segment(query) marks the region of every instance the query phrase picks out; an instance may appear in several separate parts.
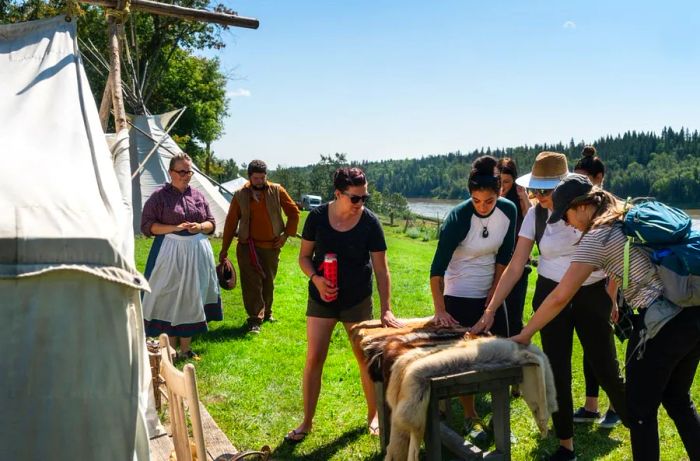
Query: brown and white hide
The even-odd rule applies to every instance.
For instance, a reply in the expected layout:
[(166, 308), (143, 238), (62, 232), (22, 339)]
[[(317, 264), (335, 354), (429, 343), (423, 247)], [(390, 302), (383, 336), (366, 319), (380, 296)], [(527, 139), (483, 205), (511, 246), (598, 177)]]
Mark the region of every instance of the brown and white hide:
[(415, 349), (407, 352), (396, 360), (392, 369), (392, 378), (386, 393), (386, 400), (392, 410), (391, 423), (392, 430), (385, 461), (417, 461), (421, 442), (424, 435), (428, 405), (430, 397), (429, 379), (433, 377), (459, 373), (472, 370), (486, 370), (519, 365), (524, 366), (523, 382), (520, 388), (524, 399), (531, 410), (542, 435), (546, 435), (548, 421), (552, 413), (557, 410), (556, 395), (551, 367), (545, 354), (534, 345), (523, 346), (507, 339), (489, 337), (461, 341), (454, 345), (445, 348)]
[(458, 327), (440, 327), (432, 322), (433, 317), (412, 319), (402, 319), (404, 326), (400, 328), (383, 327), (380, 320), (371, 320), (358, 323), (351, 329), (351, 339), (358, 344), (366, 358), (370, 376), (375, 381), (383, 381), (387, 387), (390, 377), (390, 370), (394, 360), (408, 350), (418, 347), (430, 347), (446, 341), (456, 341), (460, 339), (468, 332), (468, 328)]

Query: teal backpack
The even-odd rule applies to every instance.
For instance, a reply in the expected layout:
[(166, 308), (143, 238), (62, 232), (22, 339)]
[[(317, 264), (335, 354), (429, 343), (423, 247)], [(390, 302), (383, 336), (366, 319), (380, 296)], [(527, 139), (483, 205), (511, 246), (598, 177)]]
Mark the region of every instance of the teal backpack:
[(655, 265), (664, 286), (664, 297), (680, 307), (700, 306), (700, 232), (692, 230), (692, 219), (681, 210), (653, 200), (644, 200), (634, 205), (627, 212), (621, 227), (627, 238), (624, 250), (623, 290), (628, 287), (629, 277), (629, 249), (632, 244), (643, 247)]

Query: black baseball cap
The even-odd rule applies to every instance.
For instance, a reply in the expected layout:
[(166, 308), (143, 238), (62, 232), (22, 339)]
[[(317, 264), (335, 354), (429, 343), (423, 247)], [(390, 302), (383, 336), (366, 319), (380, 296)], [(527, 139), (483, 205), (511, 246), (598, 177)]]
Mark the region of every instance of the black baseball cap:
[(571, 174), (557, 184), (552, 194), (553, 210), (551, 215), (548, 220), (548, 223), (552, 224), (562, 219), (565, 213), (575, 199), (585, 195), (591, 190), (593, 186), (588, 177), (580, 174)]

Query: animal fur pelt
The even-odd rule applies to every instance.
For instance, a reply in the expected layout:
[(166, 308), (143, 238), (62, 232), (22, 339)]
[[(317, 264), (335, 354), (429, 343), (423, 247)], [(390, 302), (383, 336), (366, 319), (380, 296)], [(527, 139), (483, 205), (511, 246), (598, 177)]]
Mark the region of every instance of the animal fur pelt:
[(405, 326), (401, 328), (393, 328), (383, 327), (380, 321), (376, 320), (365, 321), (355, 325), (351, 331), (352, 340), (358, 343), (366, 357), (371, 378), (375, 381), (383, 381), (387, 387), (390, 377), (390, 369), (395, 359), (406, 351), (418, 347), (434, 347), (446, 342), (454, 342), (461, 339), (468, 332), (468, 328), (460, 327), (441, 327), (431, 322), (433, 317), (413, 319), (401, 319)]
[(459, 341), (452, 344), (447, 343), (431, 348), (418, 347), (406, 351), (394, 361), (391, 371), (391, 380), (386, 389), (386, 401), (392, 410), (391, 423), (392, 430), (385, 461), (417, 461), (420, 444), (423, 438), (430, 395), (429, 380), (434, 377), (474, 370), (486, 370), (518, 365), (523, 366), (524, 380), (520, 387), (523, 397), (530, 409), (542, 434), (546, 436), (548, 419), (557, 409), (554, 382), (550, 364), (544, 353), (534, 345), (523, 346), (506, 339), (490, 337)]

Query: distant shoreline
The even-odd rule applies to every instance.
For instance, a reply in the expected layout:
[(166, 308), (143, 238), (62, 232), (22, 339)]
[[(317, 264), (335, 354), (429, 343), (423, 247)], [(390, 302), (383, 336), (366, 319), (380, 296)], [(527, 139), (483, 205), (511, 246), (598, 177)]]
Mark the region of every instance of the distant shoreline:
[[(443, 219), (452, 208), (464, 200), (449, 199), (421, 198), (413, 197), (407, 199), (410, 211), (417, 216), (423, 219), (434, 221)], [(695, 228), (700, 228), (700, 209), (696, 205), (691, 208), (680, 207), (693, 219)]]

